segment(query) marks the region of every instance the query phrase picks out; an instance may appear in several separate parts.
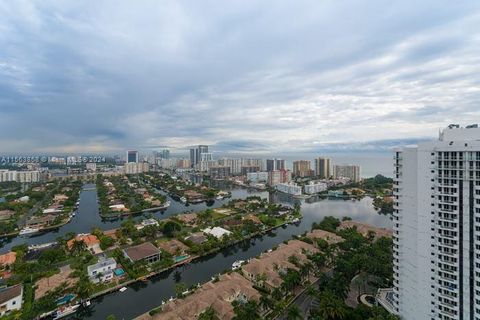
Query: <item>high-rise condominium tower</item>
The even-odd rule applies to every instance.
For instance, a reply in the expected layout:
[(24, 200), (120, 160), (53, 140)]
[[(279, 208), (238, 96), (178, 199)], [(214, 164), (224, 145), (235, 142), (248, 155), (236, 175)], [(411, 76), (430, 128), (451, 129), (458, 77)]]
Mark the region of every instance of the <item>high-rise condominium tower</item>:
[(320, 158), (315, 159), (315, 175), (322, 179), (326, 179), (330, 178), (331, 174), (330, 169), (330, 159), (328, 158), (324, 158), (320, 157)]
[(422, 142), (415, 147), (406, 147), (395, 152), (394, 191), (395, 200), (394, 213), (394, 275), (393, 308), (404, 320), (429, 319), (463, 319), (475, 320), (480, 319), (480, 128), (474, 125), (463, 128), (456, 125), (451, 125), (440, 133), (438, 141)]

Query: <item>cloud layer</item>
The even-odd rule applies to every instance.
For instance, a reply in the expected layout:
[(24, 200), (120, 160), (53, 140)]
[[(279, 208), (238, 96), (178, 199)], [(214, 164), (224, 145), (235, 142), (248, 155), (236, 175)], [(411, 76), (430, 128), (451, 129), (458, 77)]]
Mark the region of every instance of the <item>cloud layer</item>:
[(59, 2), (55, 1), (3, 1), (0, 5), (0, 152), (101, 152), (156, 146), (181, 147), (201, 143), (211, 144), (225, 151), (242, 152), (316, 151), (320, 146), (338, 147), (354, 144), (382, 147), (378, 142), (431, 137), (442, 127), (452, 122), (466, 124), (480, 121), (480, 4), (476, 1), (454, 2), (444, 1), (367, 1), (152, 1), (135, 2), (103, 1)]

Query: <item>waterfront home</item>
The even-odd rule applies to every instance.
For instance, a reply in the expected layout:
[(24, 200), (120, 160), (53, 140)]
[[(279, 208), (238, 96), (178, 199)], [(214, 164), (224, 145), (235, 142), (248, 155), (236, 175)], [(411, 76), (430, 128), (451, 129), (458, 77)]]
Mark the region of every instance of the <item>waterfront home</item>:
[(253, 223), (258, 225), (263, 223), (261, 221), (256, 215), (253, 214), (249, 214), (245, 216), (244, 215), (243, 220), (250, 221), (254, 222)]
[(110, 205), (109, 208), (111, 211), (120, 212), (128, 212), (129, 210), (130, 209), (126, 208), (124, 204), (113, 204), (115, 205)]
[(106, 282), (112, 280), (114, 276), (113, 271), (117, 268), (117, 264), (114, 258), (110, 258), (106, 259), (100, 259), (98, 263), (91, 265), (87, 267), (88, 276), (93, 283)]
[(248, 300), (259, 301), (260, 295), (252, 286), (250, 282), (237, 273), (220, 275), (218, 282), (208, 282), (194, 292), (193, 294), (182, 299), (177, 299), (166, 303), (163, 307), (163, 311), (151, 316), (146, 313), (142, 319), (167, 320), (178, 320), (197, 319), (200, 314), (210, 307), (214, 308), (217, 318), (229, 320), (234, 317), (232, 302), (236, 301), (240, 301), (244, 302)]
[(127, 248), (123, 250), (124, 256), (132, 262), (132, 263), (140, 261), (144, 261), (148, 263), (152, 263), (158, 261), (160, 258), (160, 252), (158, 248), (149, 242), (145, 242), (145, 243)]
[(0, 210), (0, 219), (1, 221), (5, 220), (9, 220), (15, 213), (14, 211), (10, 210)]
[(183, 223), (190, 226), (195, 226), (197, 221), (198, 216), (197, 215), (196, 213), (190, 213), (186, 214), (179, 214), (174, 217)]
[(49, 277), (45, 277), (38, 280), (35, 285), (36, 289), (35, 290), (35, 300), (37, 300), (44, 296), (50, 291), (54, 290), (60, 286), (65, 290), (65, 289), (73, 287), (77, 284), (78, 278), (72, 277), (72, 271), (69, 265), (60, 268), (60, 272)]
[(172, 239), (167, 241), (162, 241), (158, 243), (158, 247), (163, 250), (175, 256), (181, 255), (185, 253), (185, 252), (190, 248), (178, 240), (176, 239)]
[(187, 200), (191, 202), (202, 201), (204, 200), (204, 196), (200, 193), (197, 192), (193, 190), (188, 190), (184, 192), (184, 196), (188, 199)]
[(345, 220), (347, 221), (342, 221), (340, 225), (338, 226), (337, 230), (343, 230), (351, 228), (355, 228), (357, 232), (361, 234), (365, 237), (369, 237), (370, 234), (373, 234), (376, 239), (383, 237), (391, 238), (393, 233), (392, 229), (376, 227), (372, 225), (367, 224), (349, 220)]
[(204, 232), (196, 232), (198, 233), (194, 233), (184, 239), (190, 241), (193, 243), (198, 245), (203, 243), (207, 241), (207, 237), (202, 233)]
[(277, 249), (267, 253), (262, 254), (259, 258), (252, 259), (246, 264), (242, 266), (242, 272), (245, 277), (257, 285), (270, 290), (281, 286), (283, 282), (281, 274), (286, 272), (288, 268), (298, 270), (296, 265), (289, 261), (291, 256), (295, 256), (299, 263), (304, 263), (308, 261), (307, 254), (311, 254), (320, 251), (312, 245), (299, 240), (291, 240), (286, 244), (281, 244)]
[(100, 242), (98, 238), (94, 235), (90, 234), (78, 234), (77, 236), (67, 242), (67, 247), (70, 251), (71, 250), (73, 246), (75, 241), (79, 242), (83, 242), (86, 246), (88, 250), (90, 250), (93, 254), (97, 254), (103, 252), (100, 247)]
[(20, 310), (22, 306), (23, 285), (18, 284), (13, 286), (7, 287), (0, 289), (0, 316), (3, 316), (14, 310)]
[(136, 229), (139, 230), (140, 230), (148, 226), (153, 226), (158, 227), (159, 225), (158, 221), (155, 219), (151, 218), (149, 219), (145, 219), (141, 221), (141, 223), (136, 225)]
[(214, 227), (212, 228), (207, 228), (203, 230), (202, 231), (206, 234), (212, 235), (218, 239), (220, 239), (224, 237), (226, 235), (230, 235), (232, 232), (220, 227)]
[(17, 253), (15, 252), (8, 252), (8, 253), (0, 255), (0, 270), (4, 271), (2, 270), (10, 269), (10, 266), (14, 264), (16, 260), (16, 257)]
[(306, 237), (312, 240), (319, 239), (325, 240), (329, 245), (338, 243), (344, 241), (344, 239), (334, 233), (319, 229), (315, 229), (310, 232), (306, 234)]
[(27, 220), (26, 225), (29, 227), (41, 227), (49, 225), (53, 223), (57, 216), (49, 214), (48, 215), (42, 216), (34, 216)]

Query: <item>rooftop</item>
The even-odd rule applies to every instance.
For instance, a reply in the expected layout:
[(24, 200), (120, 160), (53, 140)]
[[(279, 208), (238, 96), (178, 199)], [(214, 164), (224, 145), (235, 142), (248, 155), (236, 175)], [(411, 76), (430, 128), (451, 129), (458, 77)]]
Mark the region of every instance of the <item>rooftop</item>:
[(393, 231), (390, 229), (386, 228), (382, 228), (367, 224), (349, 220), (345, 220), (347, 221), (342, 221), (340, 225), (337, 229), (338, 230), (342, 230), (352, 228), (356, 228), (357, 232), (361, 234), (366, 237), (368, 236), (370, 232), (374, 232), (375, 234), (375, 238), (377, 239), (383, 237), (392, 237)]
[(74, 238), (68, 241), (67, 244), (69, 251), (72, 247), (74, 242), (76, 241), (80, 241), (84, 242), (87, 247), (89, 248), (96, 245), (100, 244), (100, 242), (98, 238), (94, 235), (90, 234), (79, 234)]
[(6, 302), (19, 296), (20, 295), (22, 295), (23, 287), (20, 283), (16, 285), (0, 289), (0, 305), (6, 303)]
[(16, 252), (8, 252), (8, 253), (1, 255), (0, 256), (0, 266), (7, 266), (12, 264), (15, 263), (16, 259)]
[(150, 242), (146, 242), (139, 245), (134, 246), (124, 249), (125, 254), (132, 260), (134, 261), (138, 261), (143, 259), (160, 253), (159, 249), (151, 243)]
[(97, 269), (98, 269), (111, 265), (116, 265), (116, 260), (113, 258), (107, 258), (109, 259), (104, 259), (99, 261), (98, 263), (91, 265), (88, 266), (87, 269), (89, 273)]
[(315, 229), (310, 232), (306, 234), (306, 237), (312, 239), (321, 239), (325, 240), (328, 244), (333, 244), (338, 243), (344, 241), (344, 239), (334, 233), (323, 230), (317, 229)]
[(258, 300), (261, 296), (252, 286), (250, 282), (237, 273), (221, 275), (219, 282), (209, 282), (205, 284), (193, 294), (183, 299), (178, 299), (167, 303), (163, 308), (163, 312), (156, 314), (152, 317), (147, 316), (145, 319), (165, 320), (178, 320), (195, 319), (211, 305), (219, 319), (232, 319), (234, 315), (233, 309), (231, 302), (235, 300), (241, 296), (245, 296), (248, 300)]

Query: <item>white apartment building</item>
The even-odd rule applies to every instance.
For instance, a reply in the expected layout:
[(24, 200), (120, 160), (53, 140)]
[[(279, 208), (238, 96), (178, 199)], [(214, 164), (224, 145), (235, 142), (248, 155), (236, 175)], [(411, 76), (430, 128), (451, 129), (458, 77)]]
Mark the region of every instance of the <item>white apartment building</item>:
[(393, 293), (388, 300), (391, 304), (393, 311), (405, 320), (428, 319), (463, 319), (476, 320), (480, 319), (480, 129), (475, 125), (462, 128), (457, 125), (451, 125), (440, 133), (438, 141), (422, 142), (415, 147), (407, 147), (397, 150), (395, 154), (394, 189), (395, 202), (394, 211), (394, 284)]
[(125, 174), (137, 174), (147, 172), (149, 172), (149, 163), (145, 162), (129, 162), (124, 164), (124, 170)]
[(36, 171), (28, 171), (0, 170), (0, 182), (17, 181), (15, 182), (28, 183), (39, 182), (41, 177), (40, 172), (35, 170)]
[(327, 190), (327, 184), (323, 182), (319, 182), (315, 183), (312, 181), (310, 181), (310, 183), (304, 186), (304, 190), (306, 194), (313, 194), (321, 192)]
[(302, 187), (294, 183), (280, 183), (275, 185), (275, 189), (281, 192), (293, 195), (301, 195), (302, 193)]
[(256, 183), (265, 182), (268, 180), (268, 172), (251, 172), (246, 174), (247, 181), (249, 181), (254, 184)]
[(335, 165), (334, 164), (333, 169), (334, 178), (337, 179), (347, 178), (348, 179), (352, 182), (359, 182), (361, 178), (360, 171), (360, 166), (356, 165)]

